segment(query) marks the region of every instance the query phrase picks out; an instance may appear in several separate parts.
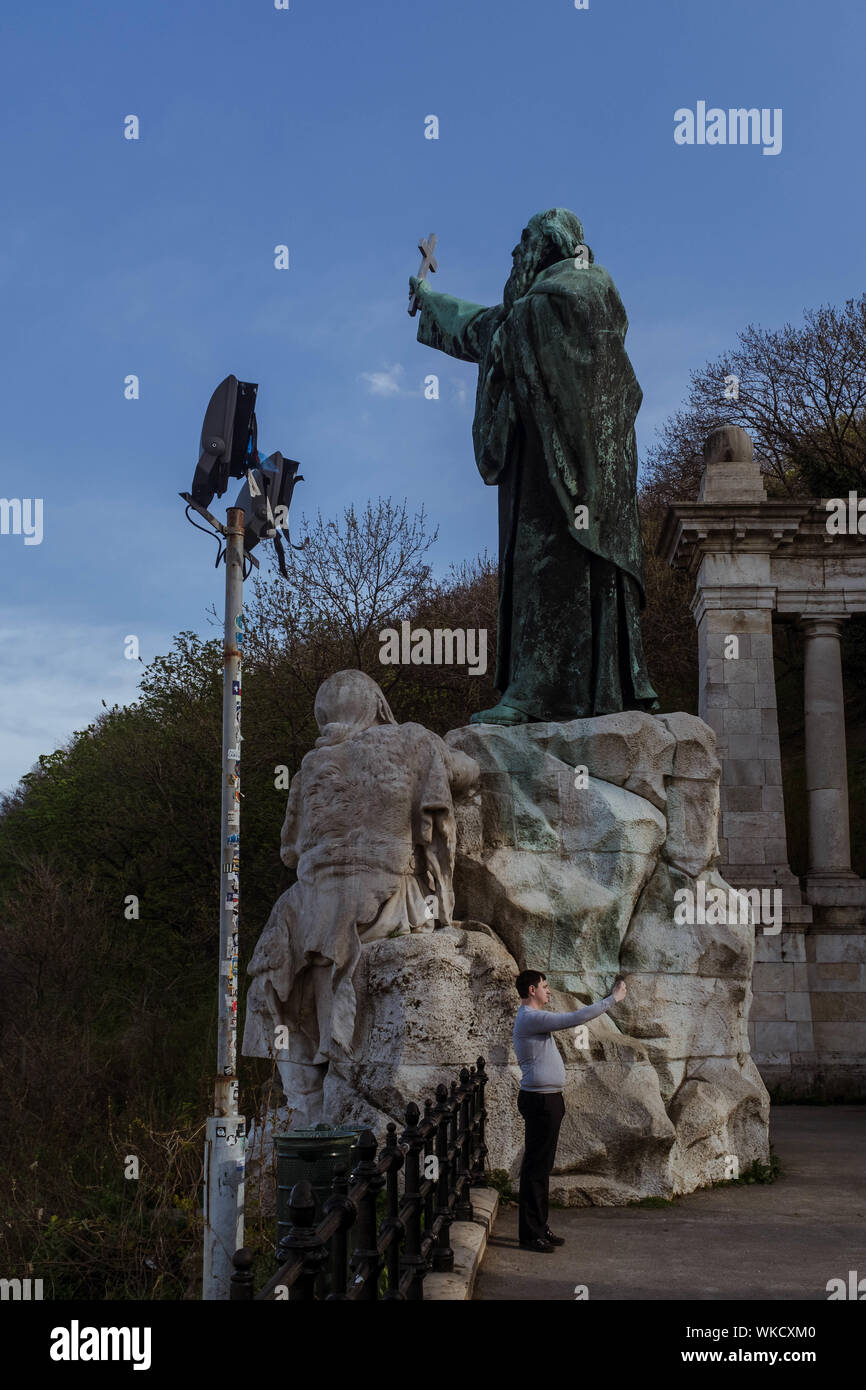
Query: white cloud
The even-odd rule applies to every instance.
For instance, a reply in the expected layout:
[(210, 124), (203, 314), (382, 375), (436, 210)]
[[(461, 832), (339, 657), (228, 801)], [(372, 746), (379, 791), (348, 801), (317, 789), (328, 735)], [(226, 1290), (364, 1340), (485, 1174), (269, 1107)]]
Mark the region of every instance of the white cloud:
[(11, 791), (20, 777), (34, 765), (40, 754), (47, 754), (64, 745), (74, 731), (86, 728), (103, 710), (102, 699), (107, 705), (131, 703), (136, 697), (139, 679), (154, 651), (166, 650), (169, 645), (164, 634), (138, 632), (144, 664), (123, 658), (123, 639), (129, 632), (116, 624), (82, 625), (47, 619), (29, 612), (15, 628), (7, 621), (0, 630), (0, 643), (7, 656), (4, 677), (4, 699), (0, 715), (0, 791)]
[(398, 380), (403, 374), (403, 366), (396, 364), (384, 371), (376, 372), (365, 372), (360, 374), (362, 379), (368, 384), (368, 388), (371, 394), (385, 397), (401, 394), (401, 388)]

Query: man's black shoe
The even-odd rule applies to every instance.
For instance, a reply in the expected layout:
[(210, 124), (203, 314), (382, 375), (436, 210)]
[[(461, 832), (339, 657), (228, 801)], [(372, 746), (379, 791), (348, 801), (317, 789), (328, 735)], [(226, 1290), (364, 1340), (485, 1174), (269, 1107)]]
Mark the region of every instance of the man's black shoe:
[(547, 1239), (538, 1238), (529, 1242), (520, 1242), (520, 1249), (542, 1253), (553, 1253), (554, 1247)]
[(553, 1234), (549, 1227), (545, 1232), (545, 1240), (552, 1245), (557, 1246), (561, 1246), (565, 1244), (565, 1239)]

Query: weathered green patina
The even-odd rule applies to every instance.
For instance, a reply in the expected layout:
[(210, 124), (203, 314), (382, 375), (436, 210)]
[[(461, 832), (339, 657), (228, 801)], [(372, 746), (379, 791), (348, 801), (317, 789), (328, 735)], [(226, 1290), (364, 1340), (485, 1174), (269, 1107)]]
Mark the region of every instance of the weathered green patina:
[(514, 265), (500, 305), (489, 308), (433, 291), (425, 280), (409, 279), (421, 303), (418, 341), (479, 366), (473, 437), (477, 466), (485, 482), (499, 487), (499, 620), (496, 681), (500, 704), (473, 717), (477, 722), (516, 723), (532, 720), (561, 720), (658, 705), (644, 663), (639, 617), (644, 601), (642, 550), (636, 498), (637, 455), (634, 425), (642, 394), (624, 346), (628, 318), (611, 277), (584, 245), (582, 223), (572, 212), (556, 208), (533, 216), (513, 253)]

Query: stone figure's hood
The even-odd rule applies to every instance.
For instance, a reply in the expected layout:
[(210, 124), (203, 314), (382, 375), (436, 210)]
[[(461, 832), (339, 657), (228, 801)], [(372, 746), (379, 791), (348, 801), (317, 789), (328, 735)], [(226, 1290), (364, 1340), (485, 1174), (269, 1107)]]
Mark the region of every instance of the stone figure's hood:
[[(396, 725), (396, 720), (381, 689), (373, 679), (359, 670), (347, 670), (336, 673), (323, 683), (316, 695), (315, 713), (321, 732), (314, 747), (321, 747), (341, 743), (358, 736), (374, 727), (389, 724)], [(331, 717), (339, 711), (347, 716), (341, 719)]]

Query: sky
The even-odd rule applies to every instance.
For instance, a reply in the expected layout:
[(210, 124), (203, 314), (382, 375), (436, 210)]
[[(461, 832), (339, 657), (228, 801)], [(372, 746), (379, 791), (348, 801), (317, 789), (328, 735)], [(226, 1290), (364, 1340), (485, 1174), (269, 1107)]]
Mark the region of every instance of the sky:
[[(229, 373), (258, 384), (259, 447), (302, 461), (291, 518), (329, 516), (383, 495), (424, 508), (440, 535), (432, 555), (437, 572), (496, 546), (496, 490), (483, 485), (472, 458), (471, 425), (477, 369), (419, 346), (407, 308), (408, 276), (418, 270), (418, 238), (439, 235), (436, 288), (482, 304), (499, 303), (521, 229), (535, 211), (564, 206), (581, 216), (594, 257), (613, 275), (630, 319), (627, 349), (644, 393), (637, 429), (641, 457), (688, 392), (689, 373), (722, 354), (749, 322), (775, 329), (822, 303), (840, 304), (864, 291), (864, 134), (862, 72), (866, 16), (855, 0), (728, 0), (724, 6), (669, 0), (497, 0), (375, 1), (153, 0), (140, 4), (46, 2), (6, 12), (0, 33), (3, 216), (0, 231), (2, 431), (0, 497), (42, 503), (42, 537), (0, 533), (0, 626), (6, 694), (0, 718), (0, 790), (111, 704), (134, 700), (143, 665), (124, 656), (134, 634), (145, 665), (184, 628), (212, 634), (206, 611), (222, 599), (214, 543), (188, 526), (178, 493), (191, 485), (204, 411), (213, 388)], [(677, 144), (675, 113), (699, 104), (782, 111), (778, 154), (753, 144)], [(439, 375), (439, 400), (425, 398), (424, 378)], [(278, 245), (289, 247), (289, 269), (275, 268)], [(125, 381), (138, 377), (139, 399), (125, 399)]]

